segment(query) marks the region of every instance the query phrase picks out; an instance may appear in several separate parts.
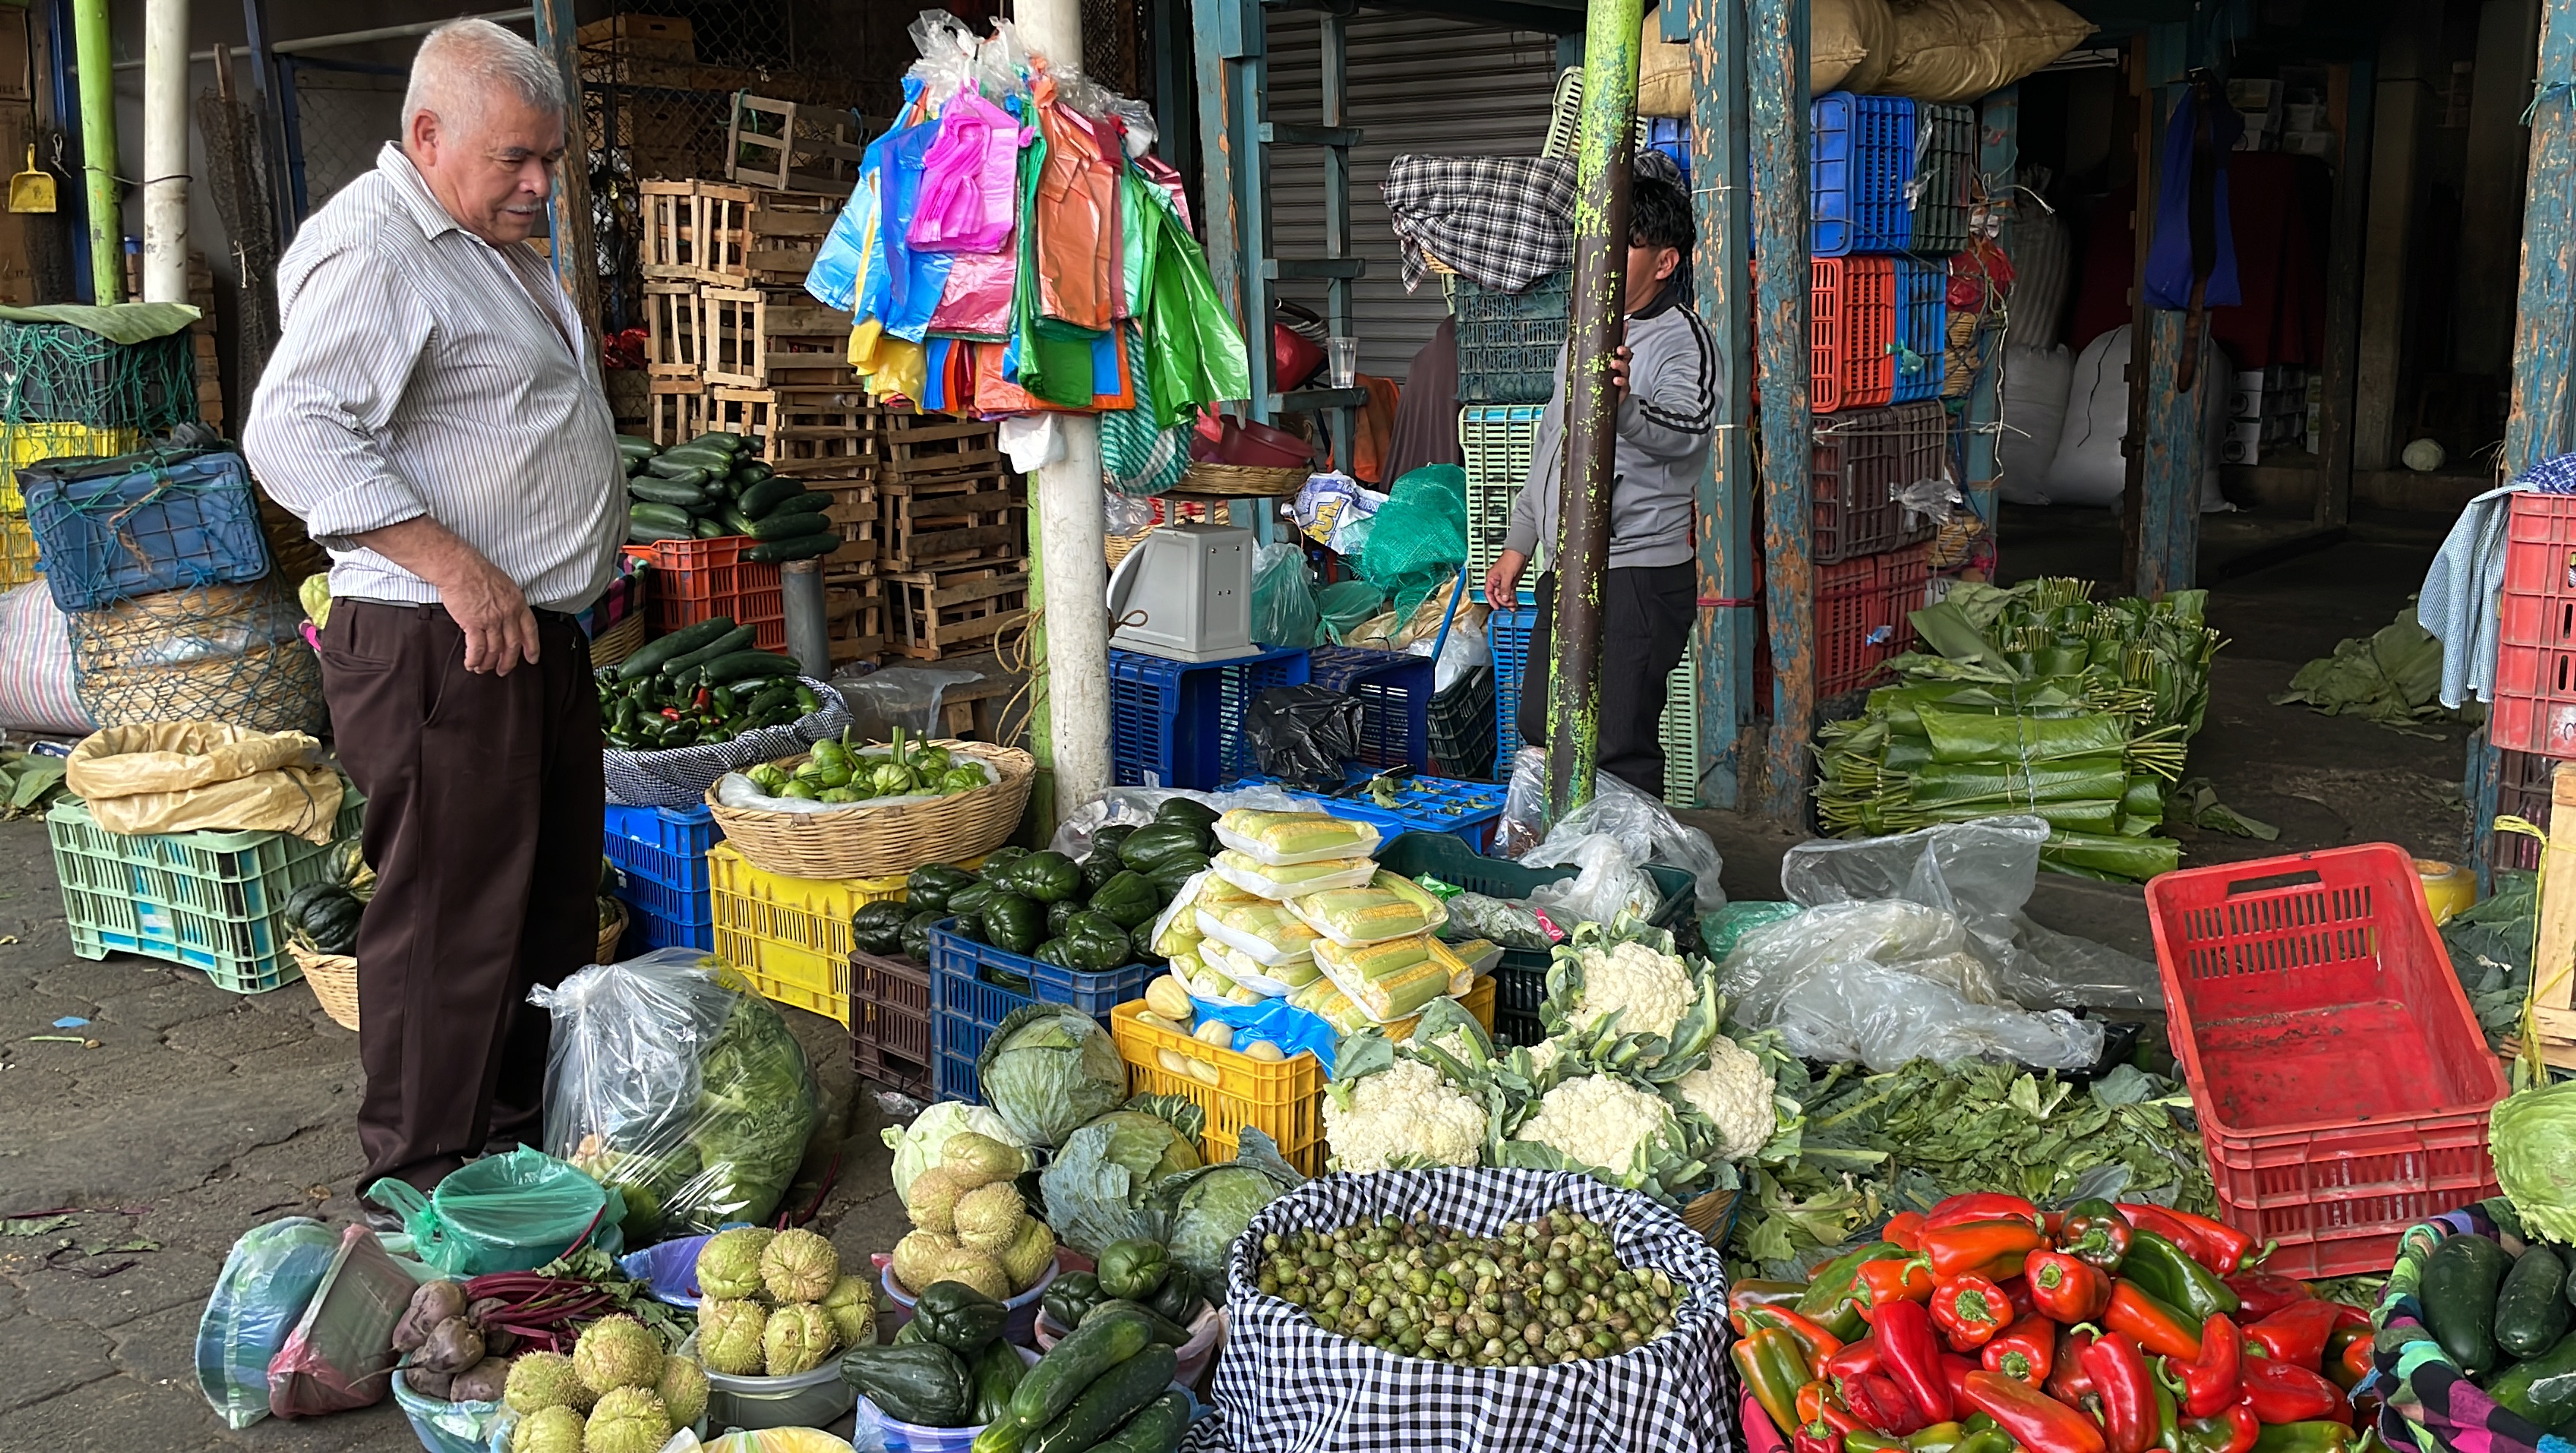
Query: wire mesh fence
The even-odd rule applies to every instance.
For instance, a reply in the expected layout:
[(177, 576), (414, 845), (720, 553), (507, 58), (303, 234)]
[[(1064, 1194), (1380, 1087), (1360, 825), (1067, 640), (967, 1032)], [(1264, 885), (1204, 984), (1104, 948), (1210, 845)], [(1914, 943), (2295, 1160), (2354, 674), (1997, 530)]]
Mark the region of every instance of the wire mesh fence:
[(287, 139), (290, 190), (299, 220), (321, 207), (342, 188), (373, 167), (383, 144), (399, 137), (401, 101), (407, 78), (400, 69), (282, 57), (281, 114)]

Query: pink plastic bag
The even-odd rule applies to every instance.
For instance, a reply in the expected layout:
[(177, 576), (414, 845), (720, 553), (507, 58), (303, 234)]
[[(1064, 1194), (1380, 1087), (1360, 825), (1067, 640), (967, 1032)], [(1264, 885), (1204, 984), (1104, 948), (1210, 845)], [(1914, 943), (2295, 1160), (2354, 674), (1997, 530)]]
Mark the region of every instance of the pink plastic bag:
[(280, 1418), (316, 1416), (370, 1406), (384, 1399), (390, 1390), (390, 1372), (397, 1359), (391, 1336), (419, 1283), (399, 1267), (363, 1223), (345, 1229), (338, 1252), (290, 1336), (269, 1365), (271, 1414)]
[(929, 324), (931, 333), (1005, 338), (1009, 334), (1018, 263), (1016, 247), (993, 254), (959, 253), (954, 256), (941, 300)]
[(1018, 152), (1024, 135), (1016, 120), (969, 87), (951, 97), (940, 115), (940, 130), (924, 159), (921, 189), (906, 239), (918, 251), (989, 255), (1010, 244), (1013, 229)]

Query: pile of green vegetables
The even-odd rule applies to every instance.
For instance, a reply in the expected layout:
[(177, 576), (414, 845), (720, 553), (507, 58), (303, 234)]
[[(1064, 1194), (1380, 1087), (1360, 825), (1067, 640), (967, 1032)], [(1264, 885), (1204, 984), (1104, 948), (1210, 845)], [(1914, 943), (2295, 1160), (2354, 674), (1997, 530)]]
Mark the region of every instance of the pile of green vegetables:
[[(2449, 1231), (2426, 1248), (2420, 1227), (2403, 1242), (2382, 1309), (2383, 1348), (2395, 1347), (2412, 1367), (2407, 1341), (2420, 1341), (2428, 1331), (2446, 1358), (2501, 1407), (2563, 1440), (2576, 1430), (2576, 1245), (2576, 1082), (2564, 1082), (2511, 1095), (2493, 1107), (2488, 1137), (2502, 1196), (2481, 1202), (2498, 1235)], [(2392, 1313), (2411, 1292), (2423, 1325), (2420, 1331)], [(2495, 1430), (2503, 1441), (2523, 1441), (2505, 1429)]]
[(748, 536), (759, 542), (742, 555), (753, 562), (776, 562), (826, 556), (843, 543), (827, 516), (831, 495), (806, 490), (801, 480), (774, 474), (768, 465), (743, 453), (744, 437), (731, 432), (709, 432), (667, 449), (634, 435), (617, 437), (630, 497), (629, 543)]
[(851, 750), (846, 739), (817, 741), (807, 759), (791, 771), (769, 762), (753, 767), (743, 774), (767, 796), (847, 804), (886, 798), (952, 795), (991, 785), (993, 781), (979, 765), (959, 762), (944, 748), (909, 738), (897, 727), (887, 748)]
[(1208, 1306), (1198, 1274), (1173, 1262), (1166, 1246), (1152, 1239), (1132, 1238), (1114, 1242), (1103, 1249), (1095, 1272), (1070, 1272), (1059, 1275), (1041, 1298), (1041, 1312), (1059, 1333), (1081, 1326), (1091, 1311), (1109, 1300), (1133, 1302), (1172, 1328), (1185, 1332)]
[(2178, 591), (2157, 600), (2090, 601), (2087, 581), (2043, 577), (2006, 590), (1970, 582), (1911, 618), (1928, 652), (1908, 653), (1889, 663), (1900, 683), (1871, 691), (1862, 715), (1819, 730), (1816, 808), (1820, 825), (1838, 836), (1875, 836), (2000, 815), (2037, 814), (2053, 826), (2040, 861), (2057, 872), (2139, 882), (2178, 865), (2179, 845), (2150, 835), (2165, 822), (2170, 786), (2182, 777), (2187, 745), (2206, 715), (2209, 663), (2221, 640), (2204, 622), (2206, 592)]
[(1323, 1232), (1302, 1229), (1263, 1237), (1258, 1289), (1302, 1307), (1319, 1328), (1397, 1353), (1480, 1367), (1525, 1367), (1614, 1356), (1670, 1332), (1681, 1289), (1662, 1271), (1621, 1267), (1607, 1226), (1561, 1207), (1545, 1216), (1507, 1225), (1488, 1238), (1392, 1215)]
[(1189, 1422), (1189, 1398), (1172, 1387), (1178, 1364), (1176, 1328), (1131, 1300), (1103, 1300), (1032, 1365), (1001, 1337), (1008, 1310), (962, 1284), (942, 1282), (924, 1290), (914, 1318), (890, 1346), (854, 1348), (841, 1359), (842, 1377), (886, 1414), (899, 1421), (933, 1427), (981, 1428), (972, 1445), (977, 1453), (1171, 1453)]
[[(1216, 845), (1213, 828), (1217, 813), (1193, 799), (1173, 798), (1162, 804), (1153, 823), (1140, 827), (1102, 827), (1094, 836), (1090, 852), (1079, 861), (1057, 852), (998, 848), (974, 871), (948, 864), (929, 864), (908, 876), (906, 901), (867, 904), (853, 916), (853, 938), (861, 951), (927, 961), (929, 928), (949, 918), (948, 933), (1077, 972), (1102, 972), (1134, 962), (1160, 963), (1143, 942), (1148, 928), (1190, 878), (1206, 868)], [(1025, 983), (1002, 986), (1030, 993)]]
[(731, 617), (717, 616), (653, 640), (619, 663), (594, 673), (603, 732), (609, 746), (621, 750), (652, 750), (729, 741), (751, 730), (791, 724), (820, 709), (818, 695), (798, 681), (799, 664), (785, 655), (755, 648), (756, 627), (737, 625)]

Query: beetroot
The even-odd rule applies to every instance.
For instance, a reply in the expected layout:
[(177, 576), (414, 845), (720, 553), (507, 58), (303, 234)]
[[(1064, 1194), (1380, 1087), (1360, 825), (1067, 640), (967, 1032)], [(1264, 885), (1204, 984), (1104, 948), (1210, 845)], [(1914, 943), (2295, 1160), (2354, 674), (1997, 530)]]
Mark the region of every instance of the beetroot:
[(460, 1316), (449, 1318), (437, 1324), (414, 1356), (414, 1365), (436, 1372), (452, 1375), (468, 1370), (485, 1357), (485, 1340)]
[(421, 1284), (392, 1334), (395, 1350), (407, 1353), (417, 1351), (439, 1323), (461, 1315), (467, 1310), (464, 1286), (459, 1282), (441, 1280)]
[(450, 1400), (453, 1378), (449, 1374), (434, 1372), (415, 1366), (403, 1369), (406, 1385), (417, 1395), (427, 1398), (442, 1400)]
[(448, 1395), (451, 1401), (498, 1402), (502, 1400), (510, 1364), (509, 1358), (487, 1356), (453, 1379)]

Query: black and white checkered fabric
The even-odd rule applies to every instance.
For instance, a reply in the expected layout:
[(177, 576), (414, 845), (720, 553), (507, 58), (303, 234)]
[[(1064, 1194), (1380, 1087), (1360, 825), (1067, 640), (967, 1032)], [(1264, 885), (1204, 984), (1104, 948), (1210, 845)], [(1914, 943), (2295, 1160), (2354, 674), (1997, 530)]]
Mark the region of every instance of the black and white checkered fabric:
[[(1425, 251), (1481, 286), (1516, 293), (1571, 266), (1576, 166), (1569, 158), (1406, 155), (1393, 158), (1381, 190), (1400, 244), (1403, 278), (1408, 291), (1418, 287), (1428, 270)], [(1681, 182), (1679, 167), (1659, 151), (1640, 150), (1633, 161), (1634, 174)]]
[[(1735, 1453), (1723, 1262), (1718, 1252), (1667, 1209), (1579, 1174), (1504, 1169), (1442, 1169), (1319, 1178), (1267, 1205), (1233, 1247), (1228, 1270), (1228, 1339), (1212, 1384), (1217, 1413), (1196, 1423), (1182, 1443), (1183, 1453)], [(1660, 1270), (1690, 1290), (1677, 1301), (1672, 1333), (1616, 1356), (1529, 1368), (1477, 1368), (1392, 1353), (1319, 1329), (1299, 1307), (1257, 1290), (1261, 1238), (1292, 1229), (1327, 1230), (1393, 1213), (1481, 1235), (1564, 1207), (1608, 1225), (1623, 1265)]]
[(820, 708), (790, 725), (758, 729), (726, 742), (639, 752), (603, 748), (603, 770), (608, 800), (619, 805), (685, 808), (703, 804), (706, 790), (727, 772), (805, 751), (815, 741), (839, 735), (853, 721), (840, 695), (827, 682), (800, 676), (800, 683), (815, 693)]

